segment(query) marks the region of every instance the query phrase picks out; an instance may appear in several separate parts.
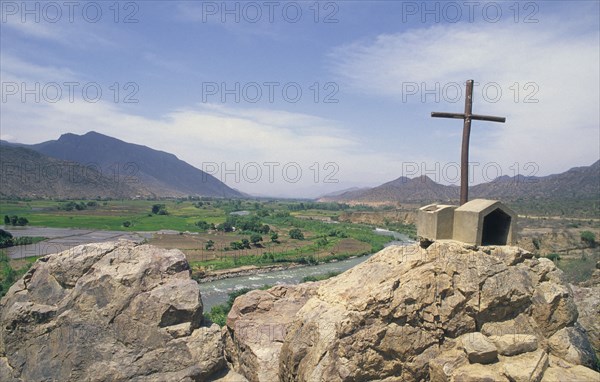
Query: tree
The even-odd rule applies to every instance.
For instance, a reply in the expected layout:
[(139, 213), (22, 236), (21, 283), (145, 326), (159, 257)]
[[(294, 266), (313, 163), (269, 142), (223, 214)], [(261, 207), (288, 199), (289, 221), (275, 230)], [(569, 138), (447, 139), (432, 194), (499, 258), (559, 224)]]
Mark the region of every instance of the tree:
[(278, 233), (276, 232), (271, 232), (270, 238), (271, 240), (271, 242), (275, 243), (279, 243), (278, 238)]
[(205, 231), (209, 229), (210, 228), (210, 224), (208, 222), (204, 221), (199, 221), (195, 223), (198, 228), (203, 231)]
[(24, 226), (28, 224), (30, 222), (24, 217), (18, 217), (17, 221), (17, 225), (20, 226)]
[(208, 250), (213, 250), (214, 248), (214, 241), (212, 240), (208, 240), (205, 244), (205, 249)]
[(261, 235), (257, 234), (252, 234), (250, 238), (250, 241), (256, 246), (258, 246), (259, 243), (263, 241), (263, 239)]
[(7, 215), (5, 215), (4, 218), (4, 223), (5, 225), (9, 225), (11, 222), (10, 217)]
[(243, 249), (243, 244), (239, 242), (235, 241), (237, 242), (231, 242), (230, 244), (230, 248), (233, 250), (239, 250)]
[(12, 226), (16, 226), (17, 225), (18, 217), (17, 215), (14, 215), (10, 217), (10, 221)]
[(233, 231), (233, 227), (231, 223), (227, 221), (225, 222), (220, 224), (216, 226), (216, 229), (219, 231), (227, 232), (231, 232)]
[(297, 228), (296, 228), (289, 230), (289, 234), (290, 238), (299, 240), (303, 240), (304, 238), (304, 236), (301, 230)]
[(126, 228), (131, 226), (131, 222), (129, 221), (125, 221), (121, 224), (125, 227), (126, 227)]
[(154, 204), (152, 207), (152, 213), (154, 214), (163, 215), (167, 215), (166, 206), (163, 204)]

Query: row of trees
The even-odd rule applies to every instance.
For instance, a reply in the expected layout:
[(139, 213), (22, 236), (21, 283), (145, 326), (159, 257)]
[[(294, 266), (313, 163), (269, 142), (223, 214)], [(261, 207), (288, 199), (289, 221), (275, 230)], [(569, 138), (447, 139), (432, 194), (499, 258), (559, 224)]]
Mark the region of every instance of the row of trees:
[[(255, 233), (250, 236), (250, 239), (242, 239), (241, 241), (231, 242), (229, 248), (234, 250), (245, 249), (249, 249), (251, 248), (250, 244), (253, 244), (255, 246), (260, 246), (264, 239), (261, 235)], [(205, 244), (205, 250), (215, 250), (215, 242), (212, 240), (208, 240)], [(270, 238), (271, 242), (275, 243), (279, 243), (279, 236), (277, 232), (271, 231)], [(301, 231), (299, 236), (296, 231), (294, 234), (294, 239), (299, 237), (304, 238), (304, 237)]]
[(28, 219), (24, 217), (20, 217), (16, 215), (12, 215), (12, 216), (5, 215), (4, 218), (4, 224), (6, 225), (19, 226), (24, 226), (28, 224), (29, 223)]
[(334, 211), (346, 210), (350, 208), (350, 205), (344, 203), (328, 202), (302, 202), (294, 204), (290, 204), (287, 206), (289, 210), (296, 211), (315, 209)]
[(58, 206), (58, 209), (61, 210), (70, 211), (75, 210), (80, 211), (85, 210), (88, 208), (94, 208), (98, 206), (98, 204), (96, 201), (80, 202), (79, 203), (72, 201), (68, 201), (70, 202), (63, 203)]
[(250, 216), (252, 217), (244, 216), (232, 215), (227, 217), (226, 221), (215, 226), (214, 224), (210, 224), (204, 221), (197, 222), (196, 224), (201, 230), (215, 229), (222, 232), (232, 232), (235, 230), (244, 233), (253, 234), (251, 233), (262, 234), (268, 234), (271, 230), (270, 226), (262, 223), (258, 216)]

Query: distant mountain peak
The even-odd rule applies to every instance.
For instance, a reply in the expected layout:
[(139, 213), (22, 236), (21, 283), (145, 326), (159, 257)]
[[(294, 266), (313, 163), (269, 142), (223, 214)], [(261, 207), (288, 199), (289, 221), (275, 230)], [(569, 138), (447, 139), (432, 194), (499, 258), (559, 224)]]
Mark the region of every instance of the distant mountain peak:
[(75, 162), (85, 165), (91, 165), (102, 170), (102, 174), (108, 174), (119, 181), (126, 182), (138, 191), (132, 197), (139, 195), (175, 197), (192, 195), (199, 196), (234, 197), (241, 197), (242, 193), (229, 187), (214, 177), (179, 159), (173, 154), (158, 150), (145, 146), (128, 142), (94, 131), (90, 131), (82, 135), (71, 133), (62, 134), (58, 140), (49, 141), (27, 147), (53, 158)]
[[(560, 174), (555, 174), (542, 177), (520, 175), (513, 176), (503, 175), (490, 182), (476, 185), (469, 187), (471, 198), (499, 199), (503, 201), (526, 198), (549, 199), (588, 199), (597, 200), (597, 196), (600, 192), (600, 160), (590, 166), (576, 167)], [(456, 202), (458, 198), (459, 187), (452, 185), (445, 185), (437, 183), (426, 175), (422, 175), (411, 179), (402, 177), (367, 190), (334, 196), (324, 197), (324, 201), (379, 203), (407, 203)]]

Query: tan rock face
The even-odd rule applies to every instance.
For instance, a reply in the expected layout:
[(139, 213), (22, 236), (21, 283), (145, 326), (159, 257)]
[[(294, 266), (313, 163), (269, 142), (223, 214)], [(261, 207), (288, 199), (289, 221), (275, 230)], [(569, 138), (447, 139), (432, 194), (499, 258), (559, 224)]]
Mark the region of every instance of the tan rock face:
[(489, 338), (495, 345), (499, 354), (506, 356), (512, 356), (528, 352), (531, 352), (536, 350), (538, 346), (538, 342), (537, 337), (533, 335), (515, 334), (507, 334), (509, 335), (493, 336)]
[(289, 287), (277, 286), (267, 291), (259, 290), (249, 292), (237, 300), (227, 318), (227, 327), (224, 331), (226, 342), (226, 356), (236, 369), (244, 375), (251, 381), (276, 381), (278, 377), (278, 371), (276, 367), (279, 363), (279, 356), (281, 348), (289, 327), (296, 313), (316, 291), (318, 283), (307, 283)]
[(462, 336), (462, 346), (470, 363), (488, 364), (497, 362), (498, 351), (495, 345), (484, 335), (478, 332), (475, 332)]
[[(589, 346), (586, 339), (574, 335), (577, 310), (573, 302), (571, 289), (562, 281), (561, 273), (550, 260), (534, 258), (530, 253), (515, 247), (474, 247), (451, 241), (438, 241), (426, 249), (415, 246), (386, 248), (364, 263), (332, 279), (320, 283), (314, 291), (305, 291), (292, 310), (284, 304), (278, 309), (278, 300), (285, 301), (285, 295), (280, 289), (276, 295), (251, 295), (239, 297), (234, 305), (234, 315), (229, 323), (230, 343), (226, 346), (237, 371), (252, 381), (272, 381), (275, 374), (282, 381), (479, 381), (540, 380), (549, 369), (556, 376), (563, 369), (576, 367), (579, 362), (589, 375), (600, 375), (585, 366), (593, 366), (588, 358), (567, 356), (572, 348), (584, 355)], [(258, 356), (245, 357), (239, 349), (252, 349), (250, 353), (257, 354), (261, 351), (236, 335), (235, 322), (250, 321), (259, 312), (264, 321), (270, 316), (279, 317), (283, 311), (296, 316), (286, 320), (286, 333), (282, 345), (266, 345), (273, 359), (278, 359), (278, 364), (261, 363), (261, 371), (271, 379), (264, 378), (254, 371)], [(566, 351), (551, 350), (551, 337), (561, 334), (566, 329), (572, 341)], [(477, 339), (468, 350), (464, 340), (469, 337)], [(549, 356), (559, 358), (564, 364), (550, 364)]]
[(140, 381), (195, 380), (205, 378), (225, 367), (220, 329), (216, 326), (202, 328), (202, 306), (198, 284), (190, 278), (189, 267), (184, 255), (178, 250), (167, 250), (126, 242), (83, 245), (62, 253), (47, 256), (37, 261), (26, 275), (11, 288), (0, 304), (0, 371), (3, 376), (11, 375), (16, 380), (57, 380), (64, 381), (99, 380), (135, 380)]
[[(597, 355), (600, 356), (600, 281), (600, 270), (596, 269), (593, 274), (590, 280), (579, 285), (571, 285), (574, 294), (574, 298), (579, 314), (578, 321), (586, 332)], [(596, 263), (598, 269), (600, 263)]]

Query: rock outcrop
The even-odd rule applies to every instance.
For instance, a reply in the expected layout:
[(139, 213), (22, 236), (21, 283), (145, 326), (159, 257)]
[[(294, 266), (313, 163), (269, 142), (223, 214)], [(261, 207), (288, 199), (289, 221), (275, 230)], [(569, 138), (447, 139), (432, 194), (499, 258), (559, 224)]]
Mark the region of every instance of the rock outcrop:
[(590, 341), (598, 357), (600, 357), (600, 262), (597, 262), (595, 270), (589, 280), (578, 285), (571, 285), (574, 294), (574, 298), (578, 309), (579, 315), (578, 321), (585, 330)]
[(387, 381), (598, 381), (597, 360), (588, 338), (597, 323), (598, 298), (589, 285), (573, 287), (590, 308), (579, 317), (572, 288), (562, 280), (562, 273), (549, 259), (536, 259), (531, 253), (515, 247), (474, 247), (451, 241), (438, 241), (427, 247), (389, 247), (349, 271), (325, 281), (250, 292), (236, 300), (223, 329), (203, 323), (199, 285), (190, 278), (189, 266), (182, 252), (128, 242), (89, 244), (39, 259), (0, 302), (0, 381), (108, 381), (117, 380), (146, 381)]
[(202, 325), (202, 305), (198, 283), (190, 278), (189, 266), (183, 253), (130, 242), (112, 242), (79, 246), (61, 253), (46, 256), (38, 260), (21, 280), (14, 285), (0, 303), (0, 381), (104, 381), (121, 380), (144, 381), (189, 381), (206, 380), (215, 373), (225, 368), (221, 332), (217, 325), (206, 327)]
[(292, 322), (297, 312), (316, 291), (318, 283), (306, 283), (294, 286), (277, 286), (266, 291), (262, 290), (252, 291), (246, 294), (234, 304), (227, 318), (227, 327), (233, 330), (223, 330), (226, 343), (226, 357), (235, 369), (253, 381), (278, 381), (278, 369), (272, 366), (279, 364), (279, 355), (289, 326)]
[[(424, 249), (418, 246), (386, 248), (365, 262), (334, 278), (302, 287), (284, 287), (248, 294), (237, 299), (228, 318), (226, 353), (235, 370), (251, 381), (300, 381), (561, 381), (569, 380), (598, 381), (600, 377), (592, 368), (596, 366), (596, 358), (583, 329), (577, 323), (578, 314), (570, 287), (562, 279), (562, 273), (549, 259), (535, 259), (531, 253), (515, 247), (473, 247), (450, 241), (439, 241)], [(266, 335), (248, 336), (242, 329), (247, 325)], [(277, 335), (273, 335), (272, 327), (277, 327)]]

